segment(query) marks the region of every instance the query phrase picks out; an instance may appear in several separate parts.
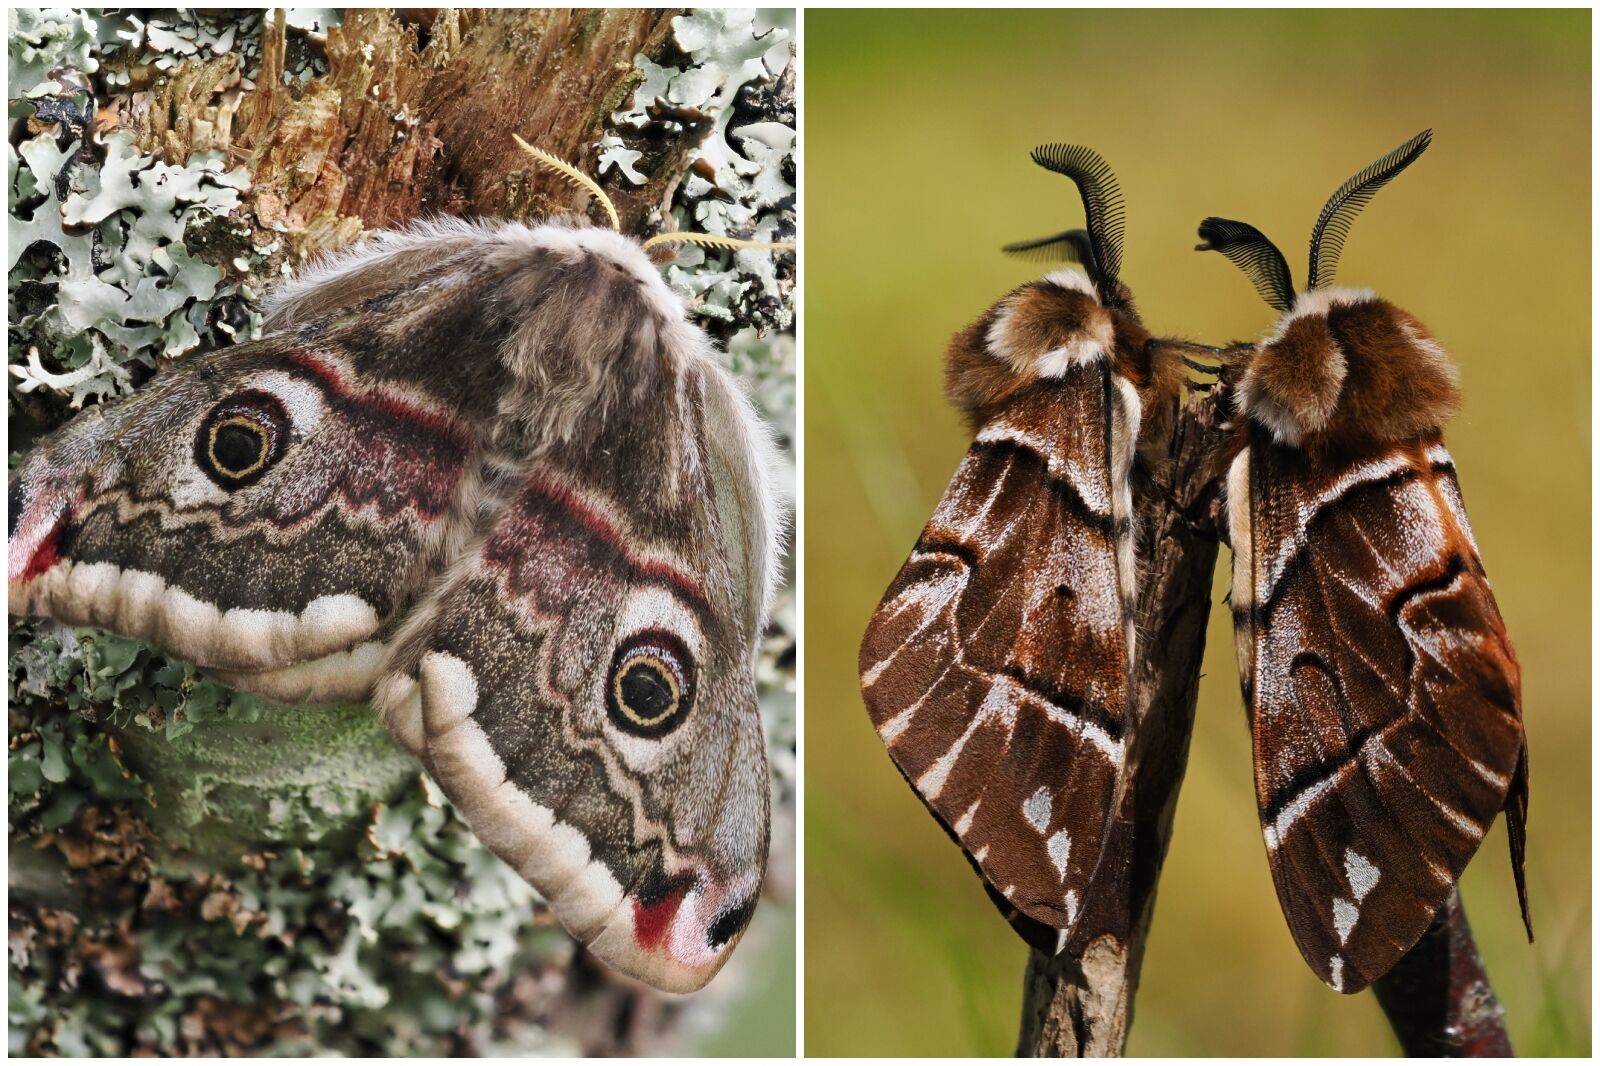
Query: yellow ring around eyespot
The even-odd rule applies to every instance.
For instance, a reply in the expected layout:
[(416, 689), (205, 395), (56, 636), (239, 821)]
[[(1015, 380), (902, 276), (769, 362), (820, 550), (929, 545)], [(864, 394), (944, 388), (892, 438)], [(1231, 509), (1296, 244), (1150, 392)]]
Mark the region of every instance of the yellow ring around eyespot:
[[(262, 469), (266, 462), (269, 449), (266, 430), (260, 423), (247, 417), (237, 415), (222, 420), (212, 425), (208, 440), (208, 456), (215, 470), (228, 477), (235, 478), (246, 477)], [(260, 447), (256, 461), (244, 470), (236, 470), (226, 467), (217, 456), (215, 448), (220, 429), (230, 425), (239, 426), (253, 432), (259, 441)]]
[[(659, 724), (677, 712), (681, 698), (681, 691), (675, 674), (660, 657), (644, 654), (636, 654), (625, 660), (615, 672), (613, 679), (613, 702), (629, 720), (642, 727), (651, 727)], [(633, 667), (642, 663), (652, 666), (666, 679), (672, 695), (671, 704), (660, 714), (652, 719), (637, 715), (624, 699), (622, 691), (622, 680)]]

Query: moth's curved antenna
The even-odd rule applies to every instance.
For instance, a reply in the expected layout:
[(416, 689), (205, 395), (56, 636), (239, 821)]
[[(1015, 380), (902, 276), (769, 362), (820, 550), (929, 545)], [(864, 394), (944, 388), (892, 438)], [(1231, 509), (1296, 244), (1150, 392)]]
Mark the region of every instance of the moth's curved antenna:
[(1094, 254), (1088, 230), (1075, 228), (1051, 236), (1006, 244), (1000, 249), (1005, 253), (1032, 260), (1073, 262), (1091, 267), (1094, 262)]
[(1205, 219), (1197, 229), (1202, 242), (1196, 246), (1196, 251), (1216, 251), (1222, 253), (1248, 276), (1263, 299), (1271, 306), (1281, 312), (1291, 311), (1296, 295), (1289, 266), (1282, 252), (1261, 231), (1246, 223), (1213, 216)]
[(604, 208), (612, 229), (620, 232), (620, 220), (612, 201), (595, 181), (574, 167), (550, 153), (527, 143), (513, 132), (512, 136), (516, 144), (540, 163), (562, 175), (575, 187), (587, 192)]
[(1380, 189), (1418, 158), (1431, 144), (1432, 129), (1425, 130), (1353, 175), (1331, 196), (1322, 209), (1312, 233), (1309, 256), (1308, 292), (1332, 282), (1346, 236), (1354, 219)]
[(733, 249), (795, 250), (795, 242), (765, 242), (751, 241), (714, 234), (706, 234), (686, 232), (668, 232), (655, 235), (642, 243), (642, 247), (647, 250), (658, 245), (669, 243), (686, 243), (704, 246)]
[(1124, 224), (1124, 205), (1115, 177), (1104, 159), (1091, 149), (1078, 145), (1046, 144), (1034, 149), (1030, 156), (1036, 164), (1072, 179), (1077, 186), (1084, 204), (1089, 242), (1093, 253), (1092, 262), (1086, 264), (1104, 303), (1111, 304), (1117, 300)]

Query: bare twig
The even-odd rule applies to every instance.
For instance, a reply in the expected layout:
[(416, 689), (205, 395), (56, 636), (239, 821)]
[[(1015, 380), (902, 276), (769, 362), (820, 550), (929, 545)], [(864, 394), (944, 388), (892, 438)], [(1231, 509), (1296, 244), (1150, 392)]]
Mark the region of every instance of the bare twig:
[(1416, 1057), (1506, 1057), (1514, 1054), (1505, 1025), (1504, 1011), (1493, 990), (1473, 938), (1459, 894), (1456, 890), (1415, 947), (1372, 986), (1405, 1055)]
[(1209, 505), (1218, 481), (1210, 467), (1220, 443), (1216, 389), (1192, 396), (1174, 421), (1169, 464), (1158, 470), (1135, 468), (1142, 581), (1136, 615), (1141, 649), (1133, 678), (1132, 702), (1138, 722), (1129, 756), (1133, 772), (1107, 839), (1107, 854), (1087, 894), (1088, 904), (1074, 941), (1054, 959), (1032, 951), (1026, 975), (1018, 1054), (1025, 1056), (1119, 1055), (1124, 1048), (1160, 871), (1166, 852), (1193, 725), (1218, 540)]

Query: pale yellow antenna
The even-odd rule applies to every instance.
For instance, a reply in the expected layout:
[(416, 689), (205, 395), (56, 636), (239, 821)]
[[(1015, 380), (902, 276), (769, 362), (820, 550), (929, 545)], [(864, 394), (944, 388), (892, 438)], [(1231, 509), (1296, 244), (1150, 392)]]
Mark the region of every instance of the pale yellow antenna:
[(596, 182), (571, 165), (550, 153), (527, 143), (519, 136), (513, 133), (516, 144), (539, 162), (563, 175), (573, 186), (587, 192), (605, 209), (612, 229), (620, 232), (620, 220), (611, 200)]
[(778, 250), (793, 250), (796, 245), (792, 242), (764, 242), (750, 241), (719, 235), (682, 232), (669, 232), (656, 235), (643, 242), (642, 247), (647, 250), (658, 245), (668, 243), (687, 243), (705, 246), (733, 249)]

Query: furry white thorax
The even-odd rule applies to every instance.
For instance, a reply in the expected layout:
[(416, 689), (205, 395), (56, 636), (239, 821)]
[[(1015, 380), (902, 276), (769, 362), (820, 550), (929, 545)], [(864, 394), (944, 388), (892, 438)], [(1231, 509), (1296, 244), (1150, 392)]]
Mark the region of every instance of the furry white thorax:
[[(1272, 433), (1276, 441), (1287, 446), (1298, 447), (1308, 433), (1321, 429), (1323, 425), (1302, 425), (1296, 417), (1262, 391), (1252, 366), (1243, 374), (1233, 400), (1236, 412), (1253, 419)], [(1334, 306), (1350, 306), (1375, 300), (1376, 294), (1369, 289), (1328, 288), (1301, 293), (1290, 311), (1280, 317), (1256, 348), (1263, 349), (1281, 342), (1293, 322), (1300, 319), (1327, 315)], [(1336, 345), (1330, 366), (1341, 386), (1347, 370), (1346, 355)]]
[(1042, 280), (1046, 283), (1085, 294), (1099, 302), (1099, 295), (1090, 279), (1081, 272), (1073, 270), (1059, 270), (1047, 273)]
[(1290, 311), (1281, 317), (1274, 330), (1262, 344), (1272, 343), (1281, 338), (1283, 329), (1291, 322), (1299, 318), (1328, 314), (1334, 306), (1351, 306), (1377, 300), (1374, 290), (1363, 288), (1349, 288), (1333, 287), (1312, 290), (1300, 293)]
[(668, 287), (638, 241), (608, 229), (558, 223), (535, 225), (501, 220), (437, 217), (414, 222), (403, 229), (375, 231), (345, 249), (323, 256), (300, 268), (294, 277), (276, 286), (263, 302), (266, 329), (281, 329), (303, 318), (301, 310), (331, 284), (388, 261), (453, 242), (468, 242), (478, 246), (485, 257), (500, 253), (553, 252), (571, 257), (587, 253), (598, 255), (619, 266), (641, 284), (654, 310), (665, 320), (683, 322), (687, 316), (681, 302)]
[[(985, 333), (985, 342), (990, 353), (1008, 365), (1020, 375), (1048, 378), (1063, 376), (1072, 365), (1108, 358), (1115, 341), (1109, 318), (1102, 328), (1092, 333), (1085, 332), (1064, 346), (1033, 357), (1016, 349), (1009, 337), (1014, 309), (1009, 299)], [(1042, 279), (1042, 283), (1084, 294), (1099, 302), (1098, 295), (1088, 277), (1076, 271), (1064, 270), (1049, 273)]]

